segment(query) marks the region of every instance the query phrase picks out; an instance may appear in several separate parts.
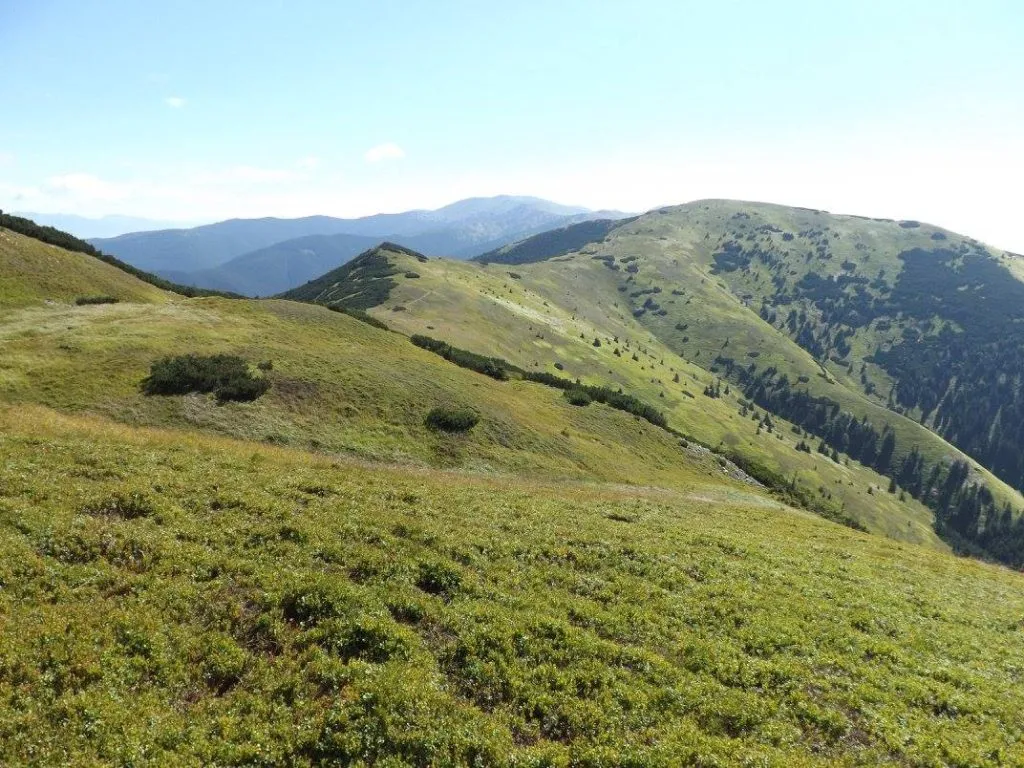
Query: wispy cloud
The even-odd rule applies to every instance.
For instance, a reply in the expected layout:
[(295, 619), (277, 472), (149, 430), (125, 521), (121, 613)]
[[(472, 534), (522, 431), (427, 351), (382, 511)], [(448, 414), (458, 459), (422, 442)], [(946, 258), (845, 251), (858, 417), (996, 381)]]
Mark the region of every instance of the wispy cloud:
[(45, 187), (53, 193), (69, 195), (78, 198), (89, 200), (113, 201), (122, 199), (127, 196), (129, 189), (128, 185), (110, 182), (86, 173), (69, 173), (48, 178)]
[(301, 178), (301, 174), (291, 170), (283, 169), (265, 168), (246, 165), (240, 165), (212, 171), (206, 171), (195, 174), (191, 180), (194, 183), (215, 185), (238, 184), (256, 184), (274, 182), (292, 181)]
[(304, 170), (314, 170), (320, 166), (322, 162), (321, 158), (317, 156), (311, 155), (299, 159), (296, 163), (296, 166)]
[(16, 158), (12, 153), (0, 151), (0, 167), (4, 167), (9, 166), (14, 164)]
[(375, 163), (386, 160), (400, 159), (405, 157), (405, 152), (401, 147), (394, 143), (388, 142), (373, 147), (365, 153), (365, 160), (369, 163)]
[(164, 99), (165, 103), (170, 107), (175, 109), (179, 109), (183, 108), (187, 104), (186, 99), (176, 96), (171, 96)]

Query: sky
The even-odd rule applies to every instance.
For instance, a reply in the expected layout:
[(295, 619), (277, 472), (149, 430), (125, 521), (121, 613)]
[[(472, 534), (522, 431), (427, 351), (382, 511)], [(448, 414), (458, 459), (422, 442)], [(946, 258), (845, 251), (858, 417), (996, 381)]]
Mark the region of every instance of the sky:
[(691, 2), (683, 0), (519, 0), (501, 3), (476, 0), (270, 1), (0, 0), (0, 209), (98, 216), (116, 214), (194, 222), (253, 216), (356, 215), (439, 206), (469, 196), (526, 193), (569, 204), (637, 211), (704, 198), (760, 200), (858, 214), (931, 222), (1024, 253), (1024, 3), (1014, 0)]

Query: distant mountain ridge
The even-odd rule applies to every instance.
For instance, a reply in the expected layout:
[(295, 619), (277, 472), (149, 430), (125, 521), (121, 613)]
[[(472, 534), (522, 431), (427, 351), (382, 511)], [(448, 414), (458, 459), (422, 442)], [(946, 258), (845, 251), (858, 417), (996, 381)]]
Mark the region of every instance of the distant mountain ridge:
[(55, 213), (23, 212), (19, 211), (13, 214), (30, 219), (43, 226), (50, 226), (69, 233), (81, 239), (98, 238), (109, 238), (132, 232), (151, 231), (186, 226), (183, 222), (160, 220), (114, 214), (100, 217), (88, 217), (71, 214)]
[[(133, 265), (188, 284), (259, 295), (279, 293), (318, 276), (378, 242), (388, 240), (425, 253), (466, 259), (544, 231), (587, 220), (624, 218), (628, 215), (617, 211), (591, 211), (582, 207), (568, 206), (533, 197), (501, 196), (461, 200), (436, 210), (419, 210), (349, 219), (315, 216), (292, 219), (235, 219), (192, 228), (130, 233), (118, 237), (90, 239), (91, 244)], [(338, 241), (288, 242), (314, 236), (338, 236)], [(349, 239), (354, 237), (372, 239), (374, 243)]]

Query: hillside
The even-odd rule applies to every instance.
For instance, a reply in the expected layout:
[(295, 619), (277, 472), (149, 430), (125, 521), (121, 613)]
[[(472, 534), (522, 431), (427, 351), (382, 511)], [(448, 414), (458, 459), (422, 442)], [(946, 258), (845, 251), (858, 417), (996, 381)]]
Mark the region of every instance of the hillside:
[(1020, 575), (900, 544), (736, 497), (613, 487), (569, 486), (369, 467), (301, 452), (170, 431), (127, 429), (99, 419), (61, 416), (43, 408), (1, 408), (0, 614), (0, 647), (0, 758), (6, 763), (137, 764), (514, 764), (677, 765), (681, 758), (786, 765), (1012, 765), (1022, 761)]
[[(282, 276), (280, 266), (267, 259), (263, 250), (280, 243), (316, 235), (345, 235), (380, 240), (393, 240), (430, 254), (467, 258), (547, 229), (591, 218), (624, 216), (615, 212), (591, 212), (581, 208), (563, 206), (536, 198), (501, 196), (490, 198), (472, 198), (432, 211), (420, 210), (347, 219), (319, 216), (290, 219), (271, 218), (227, 221), (191, 228), (132, 233), (113, 238), (90, 240), (93, 245), (142, 269), (202, 287), (223, 287), (226, 274), (215, 269), (253, 252), (258, 253), (229, 268), (228, 284), (234, 285), (235, 278), (247, 271), (249, 281), (256, 280), (261, 286)], [(304, 273), (293, 283), (253, 294), (281, 292), (316, 276), (319, 272)], [(289, 251), (302, 246), (293, 242), (284, 247)], [(324, 265), (321, 272), (341, 262)], [(241, 290), (241, 283), (230, 290)]]
[(166, 292), (143, 282), (112, 265), (51, 245), (4, 228), (0, 227), (0, 311), (51, 303), (74, 304), (76, 300), (101, 297), (132, 302), (162, 302), (168, 300)]
[[(89, 306), (37, 301), (8, 302), (0, 313), (0, 357), (3, 361), (2, 394), (4, 401), (100, 414), (128, 424), (198, 429), (241, 438), (416, 465), (472, 468), (479, 471), (517, 471), (549, 477), (670, 485), (691, 483), (696, 474), (720, 482), (725, 474), (713, 458), (686, 451), (671, 434), (605, 406), (581, 408), (569, 404), (557, 389), (522, 381), (498, 382), (458, 367), (410, 343), (409, 339), (321, 307), (278, 301), (248, 301), (213, 298), (188, 300), (159, 292), (123, 274), (120, 302)], [(270, 392), (252, 403), (219, 403), (206, 396), (160, 397), (145, 394), (139, 385), (162, 356), (188, 354), (236, 354), (253, 364), (269, 361)], [(481, 419), (475, 430), (454, 439), (429, 429), (423, 421), (433, 407), (471, 408)], [(30, 295), (40, 270), (20, 267), (38, 255), (30, 248), (21, 262), (10, 260), (4, 292), (16, 297)], [(89, 275), (90, 257), (64, 252), (60, 264), (68, 281)], [(87, 287), (68, 288), (68, 299)]]
[[(709, 202), (655, 212), (613, 228), (576, 252), (532, 264), (472, 267), (439, 260), (418, 266), (405, 256), (371, 272), (372, 301), (359, 303), (406, 332), (432, 335), (468, 349), (551, 371), (557, 362), (570, 374), (614, 379), (678, 415), (680, 430), (760, 463), (815, 490), (869, 528), (902, 538), (906, 519), (920, 520), (915, 497), (933, 510), (925, 513), (941, 536), (958, 548), (985, 551), (1013, 563), (1024, 562), (1024, 532), (1014, 512), (1024, 506), (1020, 494), (993, 476), (914, 418), (915, 413), (887, 406), (843, 366), (819, 357), (797, 327), (791, 334), (778, 316), (774, 326), (760, 316), (761, 302), (752, 290), (730, 289), (721, 249), (739, 229), (762, 209), (793, 218), (794, 233), (771, 221), (781, 243), (795, 241), (802, 216), (831, 220), (825, 213), (739, 203)], [(863, 261), (898, 274), (899, 253), (920, 241), (936, 242), (932, 228), (833, 216), (852, 230), (845, 238), (833, 237)], [(328, 290), (292, 294), (295, 298), (344, 303), (360, 289), (334, 273)], [(546, 235), (516, 246), (544, 255)], [(760, 413), (748, 429), (736, 430), (729, 420)], [(765, 410), (787, 426), (767, 432), (763, 423)], [(842, 255), (835, 267), (848, 274), (853, 256)], [(854, 241), (852, 231), (873, 232), (875, 240)], [(754, 275), (749, 284), (773, 287), (771, 279)], [(836, 482), (820, 482), (837, 470)], [(955, 244), (969, 241), (944, 233)], [(801, 250), (801, 265), (812, 260)], [(804, 280), (794, 266), (794, 281)]]
[[(868, 468), (794, 450), (799, 437), (782, 418), (768, 427), (763, 411), (742, 416), (736, 393), (700, 394), (715, 379), (646, 332), (631, 312), (616, 313), (617, 287), (588, 313), (553, 301), (566, 288), (548, 262), (509, 268), (430, 259), (391, 244), (371, 249), (305, 292), (365, 308), (397, 328), (416, 328), (521, 361), (515, 376), (497, 376), (496, 361), (441, 354), (349, 313), (294, 301), (187, 298), (159, 290), (93, 257), (3, 232), (4, 298), (0, 312), (0, 758), (4, 764), (677, 765), (681, 761), (777, 765), (1007, 765), (1022, 761), (1022, 576), (1002, 568), (948, 555), (923, 505), (864, 485), (882, 480)], [(619, 386), (666, 412), (670, 426), (717, 439), (717, 447), (767, 461), (789, 456), (795, 477), (828, 487), (815, 501), (827, 511), (830, 494), (885, 537), (859, 532), (780, 502), (699, 443), (602, 402), (576, 403), (533, 371)], [(146, 395), (143, 386), (155, 360), (181, 354), (240, 355), (270, 388), (251, 402), (220, 402), (204, 394)], [(462, 434), (438, 432), (424, 424), (433, 408), (469, 408), (480, 421)], [(593, 290), (608, 268), (588, 257), (560, 257), (575, 285)], [(70, 298), (99, 289), (119, 292), (119, 303), (76, 306)]]

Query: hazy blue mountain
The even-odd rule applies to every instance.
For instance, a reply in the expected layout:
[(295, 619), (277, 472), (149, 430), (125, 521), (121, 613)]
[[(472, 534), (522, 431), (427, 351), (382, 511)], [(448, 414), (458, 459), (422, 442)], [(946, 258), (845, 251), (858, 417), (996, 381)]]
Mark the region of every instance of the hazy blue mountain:
[[(617, 218), (627, 215), (612, 211), (595, 212), (529, 197), (501, 196), (463, 200), (433, 211), (418, 210), (350, 219), (317, 216), (294, 219), (235, 219), (192, 228), (132, 233), (113, 238), (90, 239), (92, 245), (131, 264), (192, 285), (212, 287), (256, 295), (282, 292), (337, 266), (368, 247), (365, 242), (349, 238), (370, 238), (373, 243), (389, 240), (430, 255), (469, 258), (543, 231), (594, 218)], [(345, 236), (334, 242), (328, 240), (306, 241), (311, 236)]]
[(218, 290), (226, 290), (251, 296), (267, 296), (282, 292), (345, 263), (360, 253), (378, 244), (379, 238), (354, 235), (341, 234), (337, 235), (314, 235), (292, 239), (244, 254), (214, 268), (177, 275), (183, 284), (198, 286), (218, 286)]
[(15, 212), (16, 215), (28, 218), (42, 225), (54, 227), (82, 239), (115, 237), (127, 233), (134, 232), (158, 230), (182, 226), (184, 222), (164, 221), (121, 215), (109, 215), (97, 218), (86, 217), (70, 214), (57, 213)]

